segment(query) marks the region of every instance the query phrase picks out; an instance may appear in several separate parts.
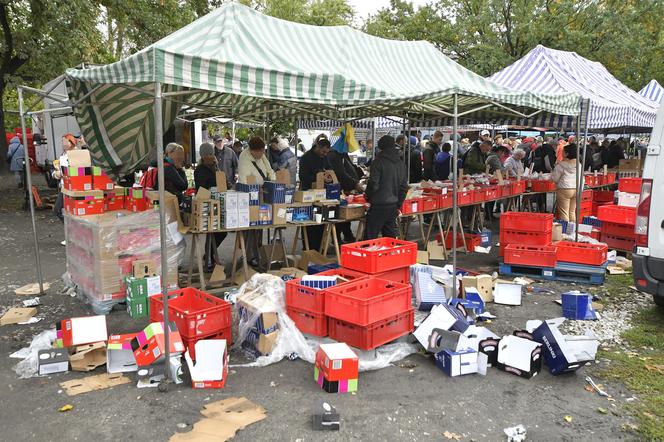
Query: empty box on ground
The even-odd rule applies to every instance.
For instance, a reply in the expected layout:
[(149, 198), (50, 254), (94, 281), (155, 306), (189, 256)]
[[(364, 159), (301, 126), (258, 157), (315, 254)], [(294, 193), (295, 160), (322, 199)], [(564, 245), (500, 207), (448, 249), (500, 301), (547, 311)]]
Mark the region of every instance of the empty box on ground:
[[(148, 366), (163, 359), (165, 352), (165, 330), (164, 323), (156, 322), (148, 325), (143, 331), (139, 332), (131, 342), (132, 349), (138, 366), (143, 367)], [(171, 357), (177, 354), (183, 353), (185, 349), (179, 333), (174, 323), (168, 324), (169, 334), (169, 345)]]
[(558, 318), (543, 322), (534, 332), (533, 335), (536, 341), (542, 344), (544, 352), (544, 359), (551, 373), (555, 375), (562, 373), (574, 371), (585, 365), (595, 360), (596, 355), (599, 344), (597, 337), (591, 332), (587, 331), (585, 335), (576, 336), (564, 335), (559, 331), (559, 326), (564, 322), (564, 318)]
[(128, 372), (136, 371), (138, 368), (131, 344), (131, 341), (136, 337), (136, 333), (129, 333), (131, 334), (113, 335), (109, 336), (106, 348), (107, 372), (109, 373)]
[(358, 379), (359, 375), (359, 357), (344, 343), (337, 343), (333, 344), (321, 344), (316, 354), (314, 373), (314, 377), (317, 383), (327, 392), (340, 393), (352, 392), (357, 390)]
[(541, 344), (532, 340), (516, 336), (504, 336), (499, 342), (498, 347), (497, 358), (498, 368), (509, 373), (526, 378), (530, 378), (536, 375), (540, 372), (542, 363)]
[(460, 311), (447, 304), (441, 304), (432, 308), (431, 312), (419, 326), (413, 334), (420, 344), (425, 348), (429, 348), (429, 341), (434, 329), (449, 330), (455, 330), (460, 332), (464, 332), (470, 326)]
[(227, 342), (223, 339), (213, 339), (209, 340), (199, 340), (195, 345), (196, 352), (198, 356), (195, 363), (189, 353), (185, 353), (185, 357), (188, 366), (192, 381), (192, 387), (197, 389), (208, 388), (223, 388), (225, 384), (228, 372), (228, 363)]
[(68, 347), (103, 341), (107, 340), (106, 316), (100, 315), (98, 316), (80, 317), (63, 320), (56, 324), (56, 340), (54, 344), (55, 347)]
[(39, 375), (47, 375), (62, 372), (67, 372), (69, 369), (69, 352), (63, 348), (56, 348), (52, 349), (39, 350), (38, 354), (38, 371)]

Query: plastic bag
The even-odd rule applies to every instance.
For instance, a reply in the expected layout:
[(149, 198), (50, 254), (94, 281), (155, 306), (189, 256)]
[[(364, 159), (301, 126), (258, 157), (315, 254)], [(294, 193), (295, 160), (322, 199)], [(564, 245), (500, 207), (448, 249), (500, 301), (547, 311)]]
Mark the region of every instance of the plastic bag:
[(13, 369), (20, 378), (29, 378), (35, 376), (38, 372), (38, 351), (52, 348), (52, 344), (56, 338), (56, 332), (54, 328), (49, 330), (46, 330), (33, 337), (30, 346), (23, 348), (12, 355), (22, 356), (27, 355), (24, 359), (15, 365)]

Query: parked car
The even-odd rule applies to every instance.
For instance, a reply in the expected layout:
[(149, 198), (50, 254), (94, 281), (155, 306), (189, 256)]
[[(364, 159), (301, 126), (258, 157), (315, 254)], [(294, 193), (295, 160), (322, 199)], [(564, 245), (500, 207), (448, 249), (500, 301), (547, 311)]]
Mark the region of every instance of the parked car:
[(636, 287), (640, 290), (653, 295), (655, 303), (660, 307), (664, 309), (664, 203), (664, 176), (661, 172), (664, 168), (664, 156), (662, 146), (664, 142), (664, 106), (660, 106), (652, 133), (647, 150), (643, 172), (643, 178), (640, 199), (637, 209), (635, 230), (636, 236), (636, 245), (633, 256), (633, 273)]

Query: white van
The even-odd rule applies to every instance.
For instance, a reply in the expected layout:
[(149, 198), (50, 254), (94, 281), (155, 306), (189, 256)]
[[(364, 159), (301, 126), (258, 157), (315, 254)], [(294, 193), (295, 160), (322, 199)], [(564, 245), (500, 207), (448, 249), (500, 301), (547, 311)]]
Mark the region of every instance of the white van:
[(639, 290), (653, 295), (655, 303), (664, 309), (664, 172), (664, 158), (662, 147), (664, 140), (664, 106), (660, 106), (647, 150), (643, 173), (643, 181), (637, 213), (635, 230), (636, 236), (636, 247), (633, 256), (633, 272), (636, 286)]

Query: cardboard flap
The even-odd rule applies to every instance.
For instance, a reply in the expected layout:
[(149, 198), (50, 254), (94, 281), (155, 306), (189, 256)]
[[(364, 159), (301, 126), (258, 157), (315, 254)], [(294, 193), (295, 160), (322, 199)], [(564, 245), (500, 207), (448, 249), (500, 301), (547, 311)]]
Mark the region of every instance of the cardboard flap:
[(226, 346), (226, 339), (202, 339), (194, 343), (197, 356), (195, 363), (191, 358), (188, 350), (185, 354), (185, 358), (191, 375), (191, 380), (197, 382), (222, 380), (225, 366)]
[(224, 171), (216, 171), (216, 184), (217, 192), (226, 192), (227, 190), (227, 179)]
[(120, 374), (111, 374), (105, 373), (100, 375), (90, 376), (80, 379), (76, 379), (60, 383), (61, 386), (68, 396), (72, 396), (96, 390), (100, 390), (123, 384), (129, 383), (130, 379)]
[(276, 181), (278, 183), (291, 185), (291, 178), (290, 173), (288, 169), (280, 169), (275, 172), (276, 178), (275, 182)]
[(15, 324), (26, 321), (33, 317), (37, 313), (37, 309), (33, 307), (29, 308), (10, 308), (0, 319), (0, 326), (12, 324)]
[(212, 195), (210, 191), (210, 190), (207, 189), (203, 187), (199, 187), (199, 188), (194, 197), (194, 199), (199, 200), (210, 200)]
[(91, 160), (90, 151), (86, 149), (75, 149), (67, 152), (67, 155), (69, 167), (92, 167)]
[(93, 370), (102, 365), (106, 364), (106, 346), (104, 342), (96, 342), (98, 343), (88, 344), (83, 346), (79, 346), (75, 349), (74, 353), (70, 355), (70, 363), (73, 371), (83, 371), (85, 372)]

